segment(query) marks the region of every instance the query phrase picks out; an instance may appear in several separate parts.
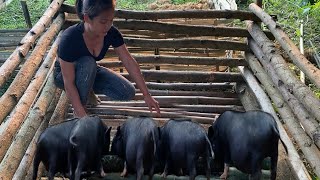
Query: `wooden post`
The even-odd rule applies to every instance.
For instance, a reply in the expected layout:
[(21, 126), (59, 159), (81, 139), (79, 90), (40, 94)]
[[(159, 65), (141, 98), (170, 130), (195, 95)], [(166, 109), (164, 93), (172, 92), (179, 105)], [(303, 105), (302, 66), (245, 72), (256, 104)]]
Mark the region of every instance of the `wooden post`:
[(32, 28), (32, 25), (29, 12), (27, 5), (25, 0), (21, 0), (20, 2), (21, 4), (25, 19), (26, 23), (28, 27), (28, 28)]

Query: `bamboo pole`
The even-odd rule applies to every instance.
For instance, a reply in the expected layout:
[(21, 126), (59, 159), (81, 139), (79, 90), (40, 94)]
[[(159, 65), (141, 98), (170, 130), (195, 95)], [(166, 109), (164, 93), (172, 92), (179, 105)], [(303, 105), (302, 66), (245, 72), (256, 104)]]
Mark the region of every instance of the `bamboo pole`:
[[(261, 66), (258, 60), (251, 54), (247, 53), (246, 58), (250, 65), (251, 69), (253, 69), (255, 74), (264, 85), (269, 95), (272, 99), (279, 110), (282, 117), (286, 116), (283, 114), (287, 114), (285, 119), (293, 119), (297, 118), (310, 138), (312, 138), (313, 142), (320, 148), (320, 126), (318, 122), (311, 116), (309, 114), (297, 99), (288, 92), (286, 88), (278, 84), (277, 89), (275, 88), (276, 86), (273, 82), (279, 82), (279, 78), (275, 74), (274, 70), (269, 66), (271, 65), (267, 63), (263, 63), (263, 65), (269, 72), (269, 74), (273, 74), (272, 76), (268, 76)], [(257, 50), (256, 51), (258, 59), (263, 59), (264, 55), (261, 51)], [(309, 144), (312, 143), (309, 139)], [(258, 48), (257, 46), (254, 48)], [(292, 123), (288, 124), (291, 125)], [(304, 141), (308, 142), (307, 140)]]
[[(220, 91), (222, 92), (206, 91), (184, 91), (166, 90), (155, 90), (149, 89), (149, 93), (154, 96), (170, 96), (168, 95), (177, 96), (201, 96), (218, 97), (223, 97), (234, 98), (238, 97), (236, 93), (232, 92), (226, 92)], [(136, 96), (142, 96), (142, 93), (140, 93), (140, 90), (136, 90), (137, 93)]]
[[(190, 65), (209, 65), (230, 66), (247, 66), (247, 65), (246, 61), (242, 58), (231, 58), (211, 57), (207, 57), (185, 56), (179, 56), (157, 55), (149, 55), (151, 56), (142, 55), (136, 54), (138, 55), (132, 55), (139, 64), (169, 64)], [(104, 66), (109, 67), (116, 67), (123, 66), (122, 62), (120, 61), (116, 61), (110, 62), (102, 62), (98, 64)]]
[[(268, 63), (271, 63), (274, 70), (281, 80), (281, 82), (276, 82), (276, 84), (283, 83), (285, 84), (287, 89), (299, 100), (312, 115), (320, 122), (320, 101), (311, 90), (298, 79), (289, 68), (282, 56), (279, 53), (274, 46), (261, 31), (259, 27), (251, 22), (247, 22), (247, 27), (251, 35), (255, 41), (261, 49), (266, 56), (265, 59)], [(252, 47), (253, 41), (249, 41), (249, 46)]]
[[(159, 81), (188, 82), (239, 82), (243, 81), (243, 79), (239, 73), (235, 73), (215, 72), (210, 72), (188, 71), (182, 71), (154, 70), (141, 70), (142, 73), (146, 81), (155, 80), (153, 81), (159, 80)], [(126, 73), (121, 73), (121, 76), (122, 75), (128, 79), (130, 79), (129, 75)]]
[[(116, 9), (115, 13), (115, 17), (119, 18), (128, 19), (154, 20), (162, 19), (185, 18), (209, 19), (221, 18), (246, 20), (261, 21), (258, 17), (251, 12), (246, 11), (234, 10), (178, 10), (174, 10), (152, 11), (134, 11), (130, 10)], [(76, 14), (76, 11), (74, 6), (70, 6), (65, 4), (61, 7), (62, 11), (67, 12), (72, 14)]]
[(52, 116), (50, 121), (49, 122), (49, 126), (63, 122), (66, 118), (67, 111), (69, 106), (69, 101), (67, 97), (66, 96), (65, 91), (62, 92), (56, 107), (54, 112)]
[(9, 147), (16, 133), (23, 122), (30, 108), (36, 99), (37, 96), (42, 87), (45, 82), (48, 72), (50, 72), (50, 68), (53, 67), (54, 60), (55, 60), (59, 37), (58, 37), (55, 42), (52, 46), (47, 56), (34, 77), (32, 81), (17, 104), (14, 109), (6, 120), (6, 127), (5, 125), (4, 130), (0, 135), (0, 160), (2, 160), (5, 153)]
[(0, 86), (1, 88), (4, 84), (9, 78), (12, 73), (24, 58), (36, 40), (42, 33), (49, 24), (51, 21), (54, 15), (56, 14), (64, 0), (54, 0), (47, 9), (39, 20), (33, 27), (24, 37), (21, 41), (20, 44), (15, 50), (12, 54), (7, 60), (0, 68)]
[(243, 83), (237, 83), (235, 89), (238, 95), (240, 100), (242, 103), (245, 110), (245, 111), (256, 110), (260, 110), (261, 108), (259, 104), (252, 91), (245, 82), (241, 82)]
[(132, 38), (128, 38), (124, 37), (124, 39), (125, 43), (129, 46), (139, 47), (166, 48), (172, 48), (176, 49), (183, 48), (206, 48), (213, 49), (230, 50), (234, 50), (245, 51), (249, 50), (249, 49), (245, 43), (237, 41), (212, 40), (202, 39), (203, 40), (195, 39), (154, 39)]
[[(305, 58), (303, 54), (301, 54), (299, 50), (286, 34), (276, 23), (277, 22), (273, 21), (272, 17), (270, 16), (259, 7), (255, 4), (254, 3), (250, 4), (249, 9), (259, 17), (267, 26), (278, 41), (289, 56), (292, 60), (299, 68), (300, 70), (304, 72), (313, 83), (319, 88), (320, 88), (320, 70), (311, 63)], [(255, 38), (256, 42), (260, 42), (256, 40)], [(318, 112), (320, 112), (319, 110), (318, 108)]]
[(271, 102), (268, 96), (266, 95), (261, 87), (252, 74), (249, 70), (246, 70), (246, 72), (242, 71), (245, 77), (247, 83), (254, 93), (263, 111), (270, 113), (273, 116), (277, 123), (281, 139), (283, 140), (286, 145), (288, 149), (288, 159), (291, 166), (294, 171), (295, 175), (298, 179), (305, 180), (311, 180), (311, 178), (306, 169), (304, 165), (300, 159), (300, 157), (291, 141), (274, 110)]
[(20, 162), (24, 155), (28, 145), (32, 139), (36, 131), (40, 125), (45, 115), (47, 109), (49, 105), (53, 98), (54, 93), (56, 89), (54, 82), (52, 73), (51, 73), (45, 86), (38, 100), (35, 105), (30, 112), (24, 123), (15, 137), (14, 141), (9, 148), (5, 156), (1, 162), (0, 167), (0, 179), (5, 180), (11, 180), (15, 172), (18, 167)]
[(55, 95), (53, 97), (53, 101), (51, 101), (50, 105), (47, 111), (46, 112), (44, 119), (41, 123), (35, 134), (30, 143), (15, 173), (12, 179), (13, 180), (20, 180), (25, 178), (28, 170), (30, 166), (33, 167), (33, 160), (35, 153), (36, 149), (36, 145), (39, 137), (44, 130), (48, 127), (48, 123), (51, 118), (59, 99), (58, 97), (60, 97), (61, 93), (61, 89), (56, 89)]
[[(33, 77), (34, 74), (41, 62), (46, 52), (47, 48), (50, 44), (54, 37), (58, 32), (62, 26), (64, 17), (61, 13), (55, 20), (48, 30), (42, 35), (37, 45), (28, 59), (21, 68), (13, 81), (5, 93), (1, 96), (0, 101), (0, 124), (14, 107), (20, 99), (24, 93)], [(41, 80), (38, 81), (41, 83)]]

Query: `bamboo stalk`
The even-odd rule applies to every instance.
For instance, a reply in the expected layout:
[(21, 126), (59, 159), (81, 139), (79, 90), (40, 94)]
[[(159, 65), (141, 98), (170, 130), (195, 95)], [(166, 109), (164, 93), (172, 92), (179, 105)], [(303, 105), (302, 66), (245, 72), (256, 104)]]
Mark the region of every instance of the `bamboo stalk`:
[[(163, 81), (184, 82), (235, 82), (239, 82), (243, 81), (243, 79), (239, 73), (235, 73), (215, 72), (210, 72), (188, 71), (176, 71), (160, 70), (162, 71), (156, 70), (141, 70), (142, 73), (146, 81), (154, 80)], [(130, 79), (127, 73), (121, 73), (121, 75), (122, 75), (128, 79)]]
[(307, 179), (311, 180), (311, 178), (306, 169), (304, 165), (300, 159), (299, 155), (296, 150), (289, 137), (287, 134), (274, 110), (271, 102), (268, 96), (266, 95), (261, 87), (254, 77), (251, 72), (247, 71), (243, 73), (245, 74), (244, 75), (247, 83), (254, 93), (263, 111), (270, 113), (273, 116), (277, 123), (281, 139), (283, 140), (286, 145), (288, 149), (288, 159), (291, 166), (294, 171), (296, 177), (302, 180), (307, 180)]
[(67, 97), (66, 96), (65, 91), (63, 91), (60, 97), (54, 112), (49, 122), (49, 126), (60, 123), (66, 119), (66, 116), (69, 105), (69, 101)]
[(37, 45), (28, 59), (21, 68), (13, 81), (5, 93), (1, 96), (0, 101), (0, 124), (4, 119), (14, 107), (20, 99), (24, 93), (33, 77), (34, 74), (41, 62), (46, 52), (47, 48), (53, 39), (60, 29), (63, 22), (63, 17), (61, 13), (55, 20), (48, 30), (41, 37)]
[[(275, 84), (284, 83), (289, 91), (293, 93), (293, 94), (305, 107), (320, 123), (320, 101), (311, 90), (298, 79), (289, 68), (285, 61), (276, 49), (271, 41), (267, 39), (267, 37), (263, 34), (258, 26), (251, 23), (247, 23), (247, 27), (250, 33), (255, 40), (258, 45), (266, 56), (265, 59), (269, 63), (271, 63), (274, 70), (281, 80), (280, 82), (275, 82)], [(252, 45), (255, 41), (249, 41), (249, 45), (252, 50)]]
[[(247, 65), (246, 61), (242, 58), (226, 58), (208, 57), (184, 56), (177, 56), (155, 55), (147, 56), (143, 55), (132, 55), (139, 64), (169, 64), (190, 65), (209, 65), (230, 66), (247, 66)], [(121, 61), (116, 61), (110, 62), (103, 62), (98, 64), (104, 66), (109, 67), (116, 67), (123, 66), (123, 65)]]
[[(52, 46), (47, 56), (34, 77), (33, 81), (32, 81), (14, 109), (6, 120), (6, 127), (5, 125), (4, 130), (0, 135), (0, 160), (2, 160), (5, 153), (9, 147), (16, 133), (19, 129), (25, 118), (29, 110), (36, 99), (37, 96), (42, 87), (45, 82), (48, 72), (50, 72), (50, 67), (52, 67), (54, 61), (56, 56), (56, 52), (58, 47), (58, 43), (59, 37)], [(6, 114), (2, 114), (1, 118), (5, 118)], [(11, 105), (14, 106), (14, 104)]]
[(7, 60), (0, 68), (0, 88), (7, 81), (12, 73), (15, 69), (24, 59), (30, 49), (36, 40), (42, 33), (45, 29), (51, 22), (51, 18), (56, 14), (64, 0), (54, 0), (47, 9), (39, 20), (33, 27), (24, 37), (21, 41), (19, 46), (18, 46), (12, 54)]
[[(260, 51), (256, 45), (254, 48), (258, 58), (261, 59), (262, 64), (265, 68), (269, 74), (272, 74), (272, 76), (267, 76), (265, 71), (251, 53), (246, 55), (248, 63), (249, 61), (251, 69), (256, 69), (256, 76), (260, 77), (260, 81), (264, 83), (265, 88), (273, 99), (280, 112), (284, 111), (282, 114), (283, 118), (286, 114), (286, 119), (295, 119), (294, 114), (295, 115), (304, 128), (306, 132), (316, 145), (320, 148), (320, 136), (319, 132), (320, 128), (319, 123), (312, 117), (295, 97), (287, 91), (287, 90), (283, 85), (279, 84), (277, 86), (273, 83), (280, 81), (270, 64), (266, 63), (263, 59), (265, 56), (261, 50)], [(293, 113), (294, 115), (290, 115)], [(277, 89), (274, 88), (277, 87)], [(311, 143), (313, 142), (308, 142)]]
[(125, 43), (129, 46), (139, 47), (166, 48), (172, 48), (176, 49), (183, 48), (208, 48), (212, 49), (231, 50), (248, 51), (249, 49), (247, 45), (245, 43), (236, 41), (213, 40), (209, 40), (203, 39), (202, 40), (196, 39), (154, 39), (132, 38), (128, 38), (124, 37), (124, 39)]
[(24, 155), (28, 145), (32, 139), (36, 131), (40, 125), (44, 117), (48, 107), (53, 98), (56, 88), (54, 84), (53, 74), (51, 73), (45, 86), (38, 100), (35, 105), (30, 112), (28, 116), (15, 137), (14, 141), (11, 145), (6, 153), (6, 155), (3, 159), (0, 165), (0, 179), (7, 180), (11, 180), (15, 172), (18, 167), (20, 162)]
[[(249, 4), (249, 9), (259, 17), (267, 26), (278, 41), (289, 56), (292, 60), (299, 68), (300, 70), (304, 72), (315, 85), (319, 88), (320, 88), (320, 70), (307, 60), (304, 56), (286, 34), (276, 23), (277, 22), (273, 21), (272, 17), (270, 16), (260, 8), (260, 7), (253, 3)], [(255, 41), (259, 42), (256, 38)]]
[(13, 180), (20, 180), (25, 178), (29, 167), (33, 167), (33, 159), (35, 154), (37, 141), (43, 131), (48, 127), (48, 123), (52, 116), (54, 110), (59, 99), (61, 93), (61, 89), (56, 89), (56, 91), (54, 94), (53, 101), (51, 101), (50, 105), (45, 115), (44, 119), (41, 123), (35, 134), (30, 143), (15, 173), (12, 179)]

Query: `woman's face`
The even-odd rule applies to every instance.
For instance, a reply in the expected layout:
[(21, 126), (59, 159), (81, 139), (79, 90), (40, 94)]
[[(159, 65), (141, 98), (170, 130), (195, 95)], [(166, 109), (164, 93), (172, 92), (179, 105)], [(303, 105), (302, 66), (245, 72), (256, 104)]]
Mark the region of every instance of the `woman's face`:
[(101, 36), (105, 36), (111, 27), (113, 23), (114, 15), (114, 10), (106, 10), (102, 12), (97, 16), (92, 19), (88, 18), (89, 17), (85, 18), (85, 23), (86, 21), (89, 25), (90, 31), (96, 35)]

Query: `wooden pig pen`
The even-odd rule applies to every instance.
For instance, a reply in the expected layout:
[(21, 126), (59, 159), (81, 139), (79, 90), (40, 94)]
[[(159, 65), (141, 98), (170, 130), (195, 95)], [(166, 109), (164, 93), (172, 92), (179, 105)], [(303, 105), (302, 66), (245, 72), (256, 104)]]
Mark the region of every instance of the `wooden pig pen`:
[[(320, 113), (319, 109), (320, 105), (319, 98), (305, 85), (301, 83), (289, 68), (281, 53), (288, 53), (292, 63), (299, 67), (316, 86), (320, 88), (320, 71), (301, 54), (297, 48), (271, 17), (255, 4), (251, 4), (248, 11), (206, 10), (138, 11), (116, 10), (114, 25), (122, 32), (129, 50), (138, 62), (151, 94), (159, 101), (161, 109), (161, 117), (151, 114), (144, 103), (142, 95), (138, 89), (134, 99), (130, 101), (111, 101), (106, 97), (98, 95), (102, 103), (96, 106), (88, 106), (90, 113), (99, 115), (107, 125), (113, 127), (112, 136), (117, 126), (121, 125), (128, 117), (144, 115), (153, 117), (160, 126), (171, 118), (188, 117), (208, 128), (220, 114), (227, 110), (237, 110), (241, 111), (258, 109), (271, 113), (278, 123), (281, 137), (288, 147), (288, 155), (279, 145), (278, 179), (311, 179), (311, 175), (320, 177), (319, 127)], [(9, 57), (0, 66), (0, 86), (5, 91), (0, 99), (0, 180), (31, 179), (32, 171), (32, 162), (35, 151), (36, 140), (44, 129), (72, 117), (72, 110), (64, 92), (54, 86), (52, 74), (53, 64), (56, 58), (57, 46), (61, 32), (67, 27), (80, 21), (76, 18), (74, 7), (63, 4), (63, 0), (54, 0), (40, 19), (15, 46), (7, 49), (3, 44), (1, 50), (6, 54), (11, 49)], [(99, 65), (113, 69), (129, 79), (127, 73), (111, 48)], [(247, 179), (247, 176), (232, 168), (229, 179)], [(109, 173), (107, 179), (119, 179), (118, 173)], [(267, 167), (263, 172), (263, 179), (269, 179)], [(229, 20), (239, 20), (237, 27)], [(263, 32), (260, 27), (261, 23), (268, 28)], [(275, 47), (276, 43), (281, 45), (281, 52)], [(228, 19), (228, 25), (219, 24)], [(155, 174), (155, 179), (159, 178), (159, 174)], [(132, 174), (128, 179), (135, 179)], [(168, 176), (174, 180), (178, 177)], [(212, 179), (219, 178), (212, 175)], [(39, 175), (44, 175), (41, 170)], [(202, 179), (203, 175), (196, 178)]]

